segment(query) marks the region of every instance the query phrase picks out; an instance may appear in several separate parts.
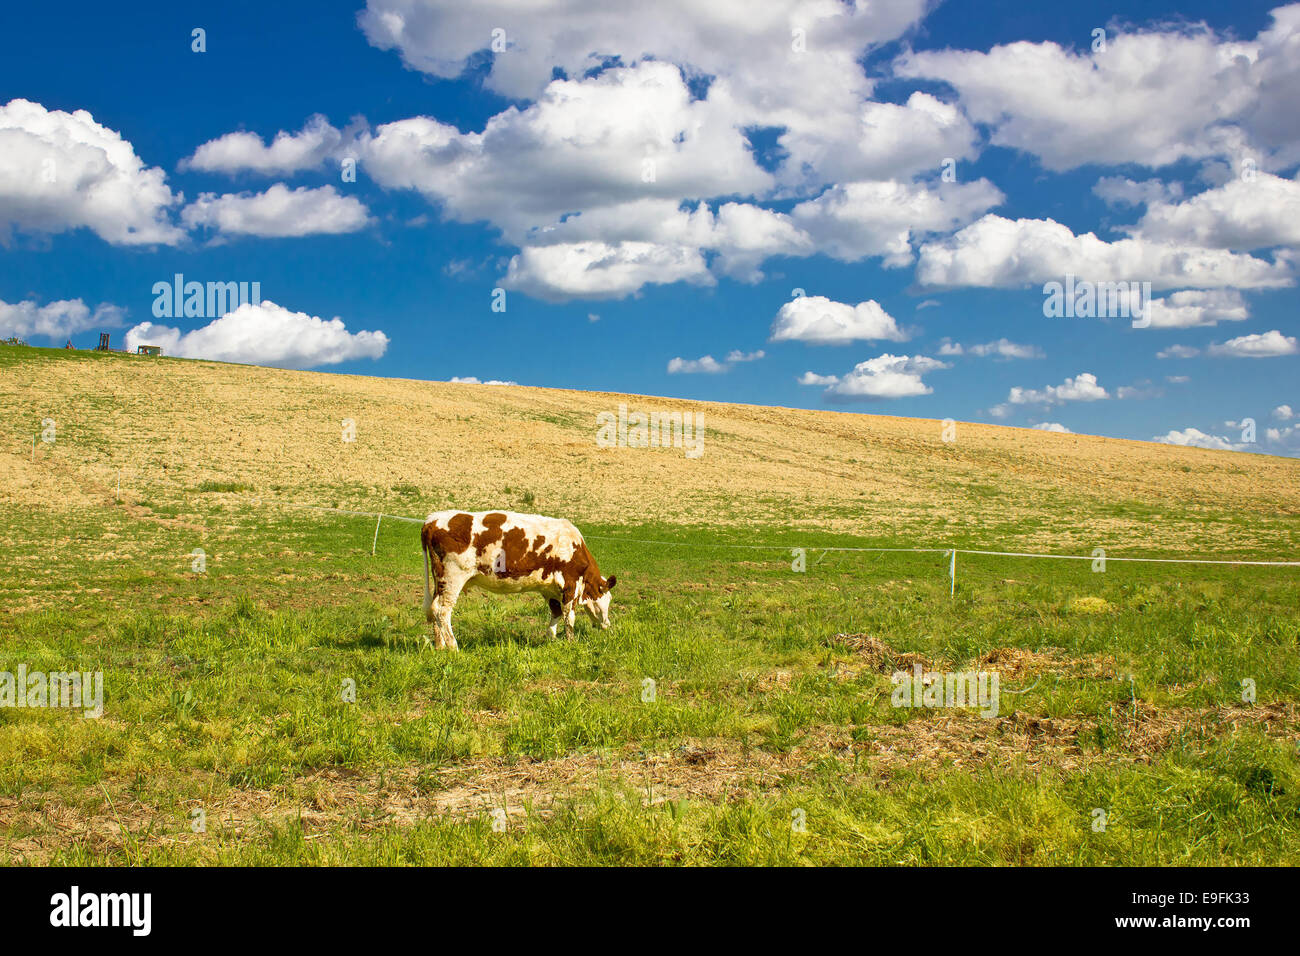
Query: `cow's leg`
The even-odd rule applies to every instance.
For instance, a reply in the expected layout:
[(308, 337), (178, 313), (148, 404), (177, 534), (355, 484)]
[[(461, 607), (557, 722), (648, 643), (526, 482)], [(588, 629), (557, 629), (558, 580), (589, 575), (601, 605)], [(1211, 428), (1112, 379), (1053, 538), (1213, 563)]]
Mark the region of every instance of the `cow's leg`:
[(437, 649), (459, 650), (452, 628), (451, 620), (454, 609), (461, 592), (471, 576), (449, 569), (447, 574), (439, 580), (439, 587), (433, 602), (434, 626), (434, 642)]
[(548, 630), (549, 637), (554, 640), (557, 636), (558, 625), (562, 618), (562, 605), (560, 600), (552, 598), (548, 600), (548, 605), (551, 615)]
[(578, 587), (576, 582), (566, 582), (563, 589), (561, 604), (566, 626), (566, 636), (570, 639), (574, 638), (575, 613), (578, 594)]

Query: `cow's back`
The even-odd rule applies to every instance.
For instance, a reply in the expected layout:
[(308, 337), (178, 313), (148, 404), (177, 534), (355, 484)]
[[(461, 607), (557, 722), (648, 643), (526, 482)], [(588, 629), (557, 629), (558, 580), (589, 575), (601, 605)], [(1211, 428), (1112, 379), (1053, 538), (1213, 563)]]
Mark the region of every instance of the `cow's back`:
[(429, 514), (422, 529), (422, 546), (445, 567), (475, 576), (474, 585), (494, 590), (551, 590), (582, 577), (591, 556), (578, 529), (568, 519), (501, 511), (474, 512), (441, 511)]

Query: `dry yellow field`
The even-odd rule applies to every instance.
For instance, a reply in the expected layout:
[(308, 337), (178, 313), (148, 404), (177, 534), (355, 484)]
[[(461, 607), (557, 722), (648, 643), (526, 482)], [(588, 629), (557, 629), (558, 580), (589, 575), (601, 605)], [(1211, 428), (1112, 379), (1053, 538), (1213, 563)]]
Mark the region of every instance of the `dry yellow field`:
[[(1288, 553), (1295, 545), (1300, 460), (958, 422), (955, 442), (944, 443), (939, 421), (837, 411), (792, 409), (526, 387), (469, 385), (282, 370), (206, 362), (83, 354), (50, 360), (49, 350), (31, 350), (32, 361), (16, 355), (0, 367), (0, 502), (60, 510), (101, 500), (121, 477), (124, 499), (179, 502), (204, 481), (247, 484), (258, 498), (367, 510), (396, 486), (413, 485), (412, 515), (442, 507), (517, 507), (525, 490), (534, 496), (533, 510), (568, 515), (578, 522), (786, 527), (939, 544), (956, 536), (982, 546), (1061, 549), (1105, 546), (1112, 553), (1179, 552)], [(621, 404), (633, 411), (693, 411), (703, 417), (704, 454), (691, 460), (679, 449), (598, 448), (595, 417)], [(31, 446), (46, 417), (56, 421), (56, 442)], [(342, 441), (342, 420), (355, 421), (356, 441)], [(206, 519), (198, 510), (180, 517), (202, 525)]]

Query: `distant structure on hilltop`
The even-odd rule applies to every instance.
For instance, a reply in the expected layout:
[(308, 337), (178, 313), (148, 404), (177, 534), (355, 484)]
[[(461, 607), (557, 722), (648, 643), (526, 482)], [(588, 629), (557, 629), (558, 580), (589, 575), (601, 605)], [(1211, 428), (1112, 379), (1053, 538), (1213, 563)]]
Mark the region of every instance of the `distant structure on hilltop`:
[[(135, 353), (131, 353), (127, 350), (121, 349), (112, 349), (110, 345), (110, 333), (104, 332), (100, 332), (99, 343), (94, 350), (107, 352), (114, 351), (124, 354), (138, 354), (155, 356), (159, 356), (163, 355), (161, 346), (149, 345), (138, 345)], [(69, 339), (68, 348), (72, 347)]]

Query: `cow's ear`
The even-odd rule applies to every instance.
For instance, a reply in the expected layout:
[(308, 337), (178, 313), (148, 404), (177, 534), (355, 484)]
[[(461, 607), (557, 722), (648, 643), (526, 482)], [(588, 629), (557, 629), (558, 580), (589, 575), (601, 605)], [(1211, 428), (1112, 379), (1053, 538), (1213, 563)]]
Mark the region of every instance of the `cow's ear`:
[(612, 590), (615, 586), (617, 582), (616, 576), (612, 575), (606, 579), (606, 590)]

